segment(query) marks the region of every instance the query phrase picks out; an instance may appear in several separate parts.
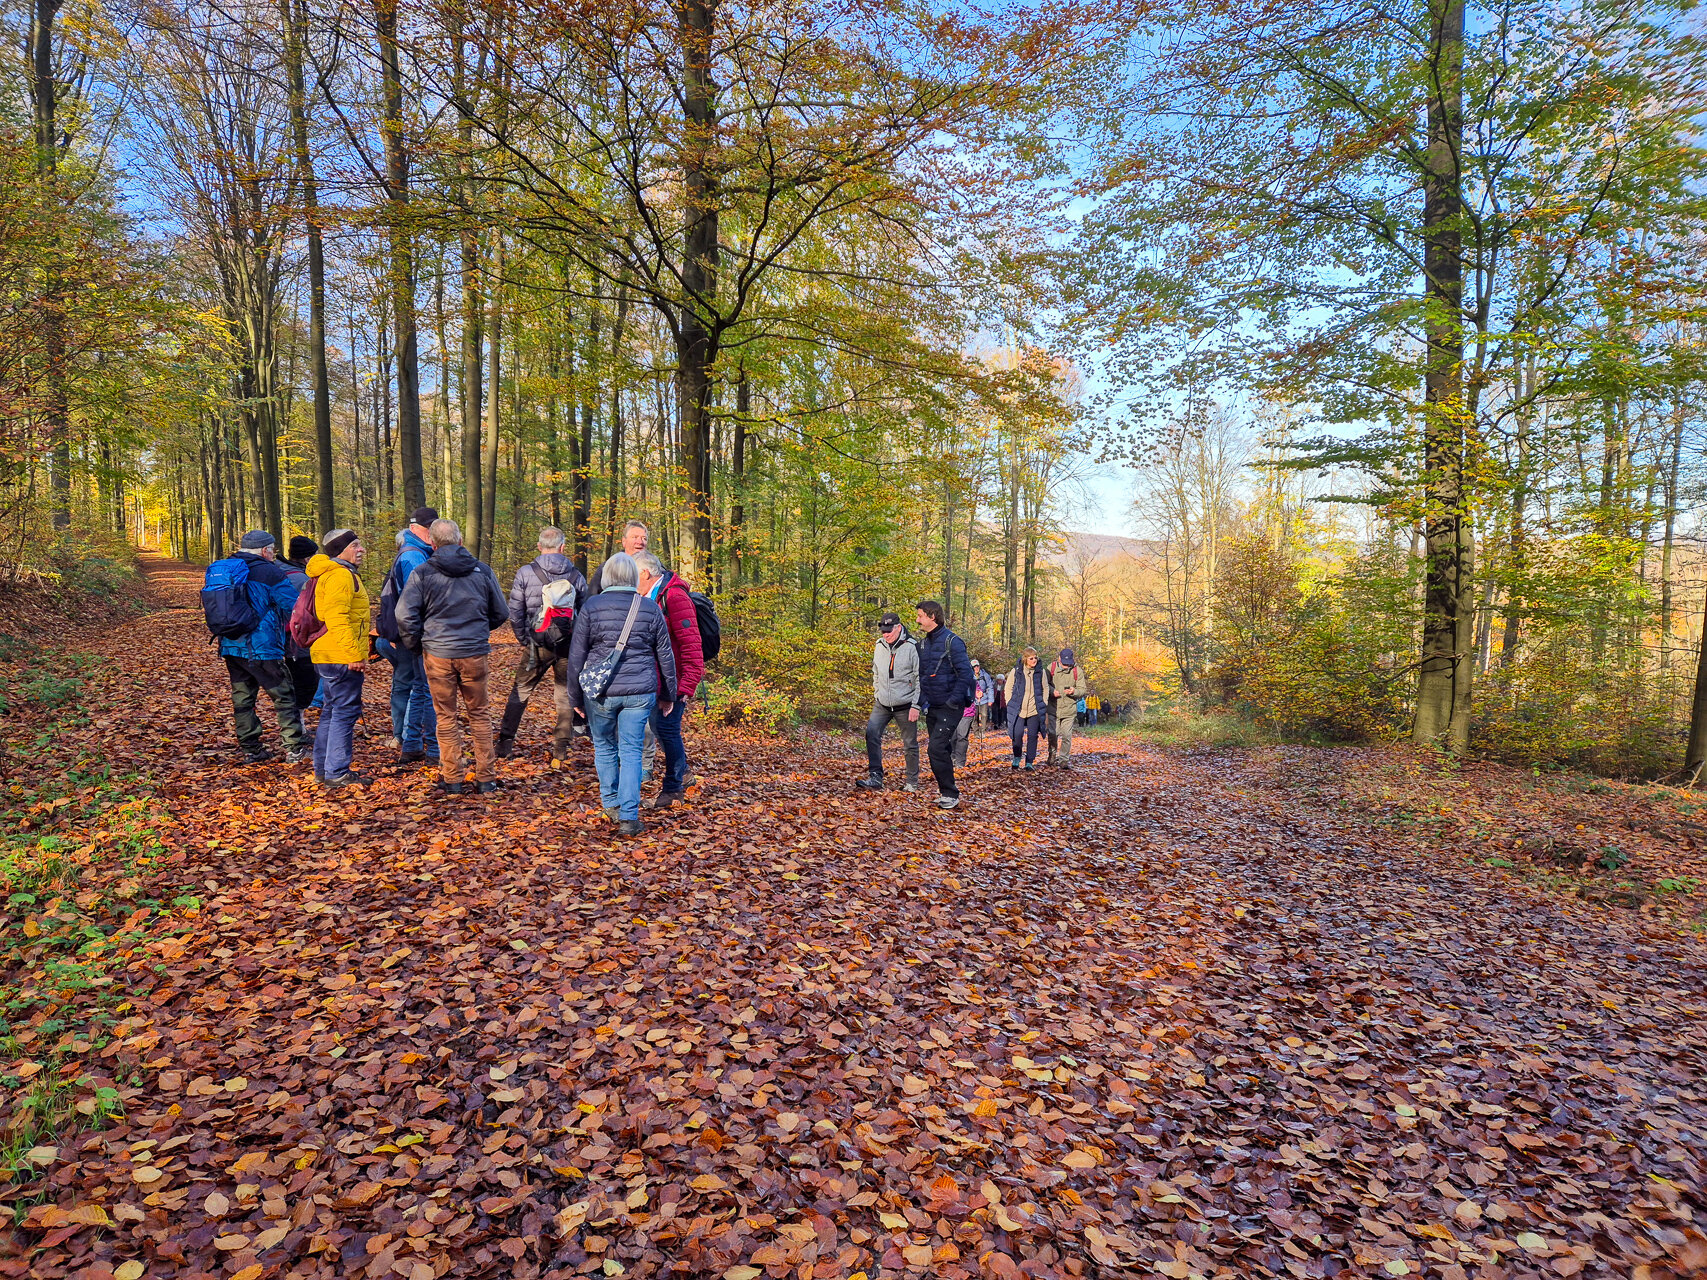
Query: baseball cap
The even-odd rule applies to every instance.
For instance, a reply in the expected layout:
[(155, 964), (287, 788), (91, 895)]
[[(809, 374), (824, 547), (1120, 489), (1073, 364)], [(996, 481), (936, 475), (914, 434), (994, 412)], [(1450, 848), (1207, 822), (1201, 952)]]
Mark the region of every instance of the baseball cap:
[(879, 630), (885, 631), (890, 629), (899, 624), (901, 620), (897, 614), (893, 612), (886, 612), (880, 617), (878, 625)]
[(440, 516), (434, 508), (423, 506), (414, 510), (410, 515), (409, 520), (410, 524), (428, 528)]

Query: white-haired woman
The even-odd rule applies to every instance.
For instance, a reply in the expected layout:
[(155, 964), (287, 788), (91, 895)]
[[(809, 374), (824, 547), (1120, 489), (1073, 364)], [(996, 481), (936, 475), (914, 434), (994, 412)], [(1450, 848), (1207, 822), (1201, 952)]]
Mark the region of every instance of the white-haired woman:
[(633, 556), (617, 552), (600, 569), (600, 593), (588, 600), (577, 615), (567, 660), (570, 695), (577, 712), (588, 720), (603, 807), (621, 835), (637, 835), (641, 830), (639, 811), (644, 733), (655, 706), (666, 715), (672, 710), (677, 691), (677, 668), (665, 617), (657, 605), (638, 591), (639, 571)]

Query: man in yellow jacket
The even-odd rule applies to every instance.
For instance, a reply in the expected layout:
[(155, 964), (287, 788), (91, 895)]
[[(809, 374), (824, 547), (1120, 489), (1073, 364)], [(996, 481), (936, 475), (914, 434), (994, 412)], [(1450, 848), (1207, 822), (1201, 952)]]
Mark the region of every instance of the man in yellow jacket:
[(352, 771), (354, 725), (360, 715), (364, 676), (363, 665), (369, 653), (370, 599), (357, 571), (366, 552), (354, 531), (340, 528), (322, 540), (322, 552), (309, 560), (305, 571), (314, 585), (314, 613), (327, 630), (311, 643), (310, 652), (325, 697), (314, 745), (315, 776), (329, 787), (365, 784), (369, 779)]

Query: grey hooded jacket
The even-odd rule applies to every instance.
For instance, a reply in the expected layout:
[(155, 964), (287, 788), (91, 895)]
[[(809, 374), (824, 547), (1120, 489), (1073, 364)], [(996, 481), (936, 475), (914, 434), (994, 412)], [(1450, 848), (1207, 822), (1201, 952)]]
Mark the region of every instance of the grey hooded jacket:
[(902, 639), (892, 648), (880, 635), (875, 642), (873, 656), (874, 701), (879, 705), (892, 708), (907, 706), (918, 707), (920, 694), (918, 646), (913, 637), (903, 628)]

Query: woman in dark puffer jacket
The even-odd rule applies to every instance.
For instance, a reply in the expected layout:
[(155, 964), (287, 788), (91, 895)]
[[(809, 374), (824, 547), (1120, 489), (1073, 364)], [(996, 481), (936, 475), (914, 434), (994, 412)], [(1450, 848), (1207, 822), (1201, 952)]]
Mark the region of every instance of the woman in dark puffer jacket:
[[(654, 706), (667, 716), (677, 696), (677, 667), (664, 614), (655, 603), (638, 593), (638, 569), (632, 556), (618, 552), (601, 569), (600, 593), (585, 602), (576, 618), (567, 660), (571, 701), (588, 722), (603, 806), (622, 836), (640, 833), (639, 808), (644, 734)], [(589, 698), (579, 681), (583, 669), (594, 668), (616, 648), (632, 613), (632, 624), (620, 659), (600, 697)]]

